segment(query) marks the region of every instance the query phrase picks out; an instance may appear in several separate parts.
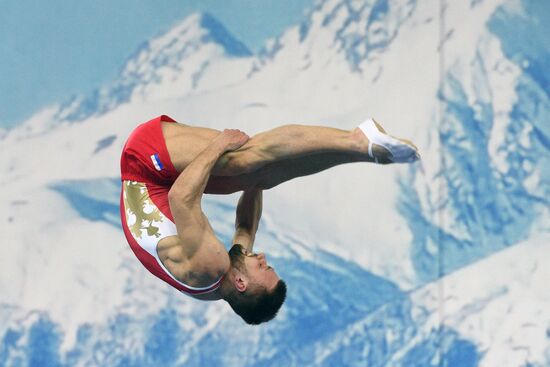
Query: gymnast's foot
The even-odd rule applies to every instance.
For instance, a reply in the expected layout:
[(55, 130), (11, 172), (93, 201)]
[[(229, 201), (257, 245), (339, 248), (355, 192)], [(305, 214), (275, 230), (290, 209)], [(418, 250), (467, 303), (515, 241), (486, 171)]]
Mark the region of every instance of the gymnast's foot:
[(398, 138), (388, 135), (382, 127), (372, 118), (365, 121), (352, 131), (352, 135), (357, 138), (362, 140), (362, 149), (374, 162), (382, 164), (397, 163), (411, 163), (417, 161), (420, 157), (417, 147), (411, 142), (407, 140)]

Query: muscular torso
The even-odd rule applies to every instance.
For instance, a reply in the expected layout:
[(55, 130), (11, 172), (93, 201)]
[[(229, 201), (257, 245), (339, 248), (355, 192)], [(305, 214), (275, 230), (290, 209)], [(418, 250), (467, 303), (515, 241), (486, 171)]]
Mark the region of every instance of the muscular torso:
[(228, 255), (223, 247), (215, 238), (206, 245), (202, 246), (193, 254), (189, 254), (181, 240), (178, 236), (169, 236), (160, 240), (157, 246), (157, 253), (163, 264), (172, 275), (179, 281), (192, 287), (205, 287), (209, 286), (218, 280), (225, 272), (229, 267), (229, 260)]

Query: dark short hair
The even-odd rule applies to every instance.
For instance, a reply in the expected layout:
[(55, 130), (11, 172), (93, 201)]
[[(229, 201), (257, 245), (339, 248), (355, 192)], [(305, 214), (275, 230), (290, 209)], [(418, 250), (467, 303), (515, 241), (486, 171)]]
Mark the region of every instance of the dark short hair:
[(258, 295), (258, 291), (248, 290), (244, 292), (240, 292), (235, 289), (224, 298), (229, 303), (232, 308), (246, 323), (255, 325), (272, 320), (277, 314), (285, 300), (286, 296), (286, 283), (280, 279), (271, 293), (264, 289)]

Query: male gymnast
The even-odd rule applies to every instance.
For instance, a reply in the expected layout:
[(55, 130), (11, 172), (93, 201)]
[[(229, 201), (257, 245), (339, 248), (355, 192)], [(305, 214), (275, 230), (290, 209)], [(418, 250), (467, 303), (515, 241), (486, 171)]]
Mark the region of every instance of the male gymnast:
[[(120, 211), (123, 230), (132, 250), (144, 266), (153, 274), (182, 292), (200, 300), (225, 300), (248, 324), (258, 324), (273, 319), (282, 305), (286, 295), (286, 285), (268, 264), (264, 253), (253, 253), (253, 245), (262, 210), (262, 191), (294, 178), (309, 175), (340, 164), (355, 162), (396, 163), (409, 163), (419, 159), (417, 148), (410, 142), (390, 136), (372, 119), (367, 120), (351, 131), (327, 127), (296, 125), (285, 125), (250, 137), (239, 130), (227, 129), (223, 131), (181, 124), (166, 115), (162, 115), (138, 126), (130, 135), (123, 149), (121, 160), (121, 175), (122, 185)], [(208, 220), (201, 208), (202, 194), (227, 194), (243, 191), (237, 206), (235, 230), (231, 248), (228, 252), (216, 237)]]

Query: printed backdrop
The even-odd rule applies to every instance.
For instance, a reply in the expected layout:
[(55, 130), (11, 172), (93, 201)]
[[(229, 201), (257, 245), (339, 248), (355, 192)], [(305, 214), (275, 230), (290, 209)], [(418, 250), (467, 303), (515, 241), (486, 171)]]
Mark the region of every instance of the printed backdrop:
[[(302, 21), (266, 43), (261, 52), (252, 52), (211, 15), (195, 12), (158, 37), (146, 40), (128, 59), (117, 78), (92, 93), (65, 100), (41, 110), (14, 128), (0, 131), (0, 214), (2, 255), (0, 261), (0, 366), (499, 366), (550, 366), (550, 212), (550, 46), (549, 3), (543, 0), (367, 0), (319, 0)], [(264, 251), (289, 286), (287, 301), (276, 321), (256, 327), (245, 325), (224, 302), (204, 303), (183, 296), (148, 273), (130, 251), (119, 225), (119, 156), (126, 138), (136, 125), (164, 113), (182, 122), (219, 129), (232, 126), (253, 134), (290, 122), (352, 129), (369, 116), (375, 116), (391, 134), (410, 138), (421, 148), (422, 164), (393, 166), (351, 164), (290, 182), (264, 193), (264, 213), (256, 243), (257, 250)], [(230, 246), (237, 196), (207, 196), (204, 207), (219, 237)]]

